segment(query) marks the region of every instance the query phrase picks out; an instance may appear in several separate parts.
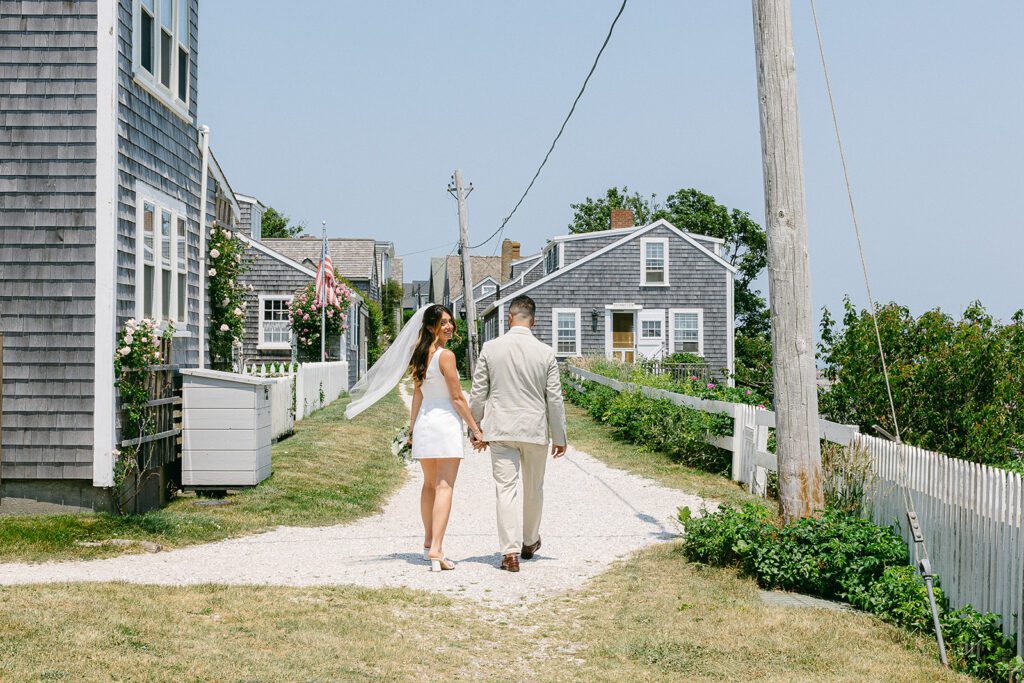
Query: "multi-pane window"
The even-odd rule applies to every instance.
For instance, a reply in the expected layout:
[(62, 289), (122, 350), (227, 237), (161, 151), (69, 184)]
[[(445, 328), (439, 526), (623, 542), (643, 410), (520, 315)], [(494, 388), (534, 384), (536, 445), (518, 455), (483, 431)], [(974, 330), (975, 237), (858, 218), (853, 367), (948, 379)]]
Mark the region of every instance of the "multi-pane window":
[(177, 251), (176, 255), (177, 283), (177, 305), (176, 320), (181, 321), (187, 321), (187, 225), (186, 218), (179, 216), (177, 220)]
[(667, 270), (667, 261), (668, 241), (664, 239), (641, 239), (642, 268), (641, 285), (664, 285), (668, 283)]
[(649, 339), (662, 337), (662, 320), (641, 320), (641, 337)]
[(189, 81), (189, 0), (135, 0), (135, 43), (133, 47), (136, 78), (151, 91), (187, 117)]
[(552, 313), (553, 329), (553, 345), (558, 356), (573, 356), (581, 354), (580, 345), (580, 309), (554, 309)]
[(556, 243), (549, 248), (545, 255), (545, 274), (553, 272), (559, 268), (560, 264), (560, 251), (561, 245)]
[(261, 296), (260, 311), (259, 346), (265, 348), (290, 348), (292, 336), (291, 326), (289, 320), (289, 304), (292, 298), (291, 296)]
[(184, 206), (181, 202), (139, 182), (136, 186), (137, 207), (136, 222), (136, 303), (135, 318), (151, 318), (159, 324), (174, 319), (181, 326), (187, 323), (188, 303), (188, 226)]
[(701, 314), (696, 311), (673, 311), (672, 315), (673, 323), (673, 352), (677, 353), (682, 352), (700, 354), (701, 350)]

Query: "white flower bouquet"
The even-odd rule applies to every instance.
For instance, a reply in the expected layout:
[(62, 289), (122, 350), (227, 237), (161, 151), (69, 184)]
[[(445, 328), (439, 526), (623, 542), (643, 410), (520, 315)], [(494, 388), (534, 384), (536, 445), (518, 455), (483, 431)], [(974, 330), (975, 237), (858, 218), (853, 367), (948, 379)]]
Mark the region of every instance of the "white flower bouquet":
[(412, 460), (412, 448), (410, 431), (408, 426), (398, 430), (391, 443), (391, 450), (394, 455), (403, 461), (408, 462)]

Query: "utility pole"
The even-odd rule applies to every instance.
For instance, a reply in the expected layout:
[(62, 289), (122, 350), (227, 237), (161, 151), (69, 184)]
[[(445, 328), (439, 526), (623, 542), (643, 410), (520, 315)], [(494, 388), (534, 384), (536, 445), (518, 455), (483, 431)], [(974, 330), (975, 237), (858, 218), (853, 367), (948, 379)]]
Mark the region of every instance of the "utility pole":
[(466, 312), (467, 332), (467, 366), (469, 375), (472, 376), (475, 368), (476, 345), (477, 337), (475, 301), (473, 297), (473, 285), (468, 232), (468, 222), (465, 201), (473, 189), (471, 183), (468, 189), (464, 188), (461, 169), (455, 169), (452, 178), (453, 184), (449, 186), (448, 191), (454, 195), (458, 202), (458, 214), (460, 230), (460, 254), (461, 258), (464, 308)]
[(817, 395), (806, 216), (790, 0), (753, 0), (753, 12), (764, 181), (776, 419), (780, 506), (784, 521), (815, 515), (824, 505), (822, 488)]

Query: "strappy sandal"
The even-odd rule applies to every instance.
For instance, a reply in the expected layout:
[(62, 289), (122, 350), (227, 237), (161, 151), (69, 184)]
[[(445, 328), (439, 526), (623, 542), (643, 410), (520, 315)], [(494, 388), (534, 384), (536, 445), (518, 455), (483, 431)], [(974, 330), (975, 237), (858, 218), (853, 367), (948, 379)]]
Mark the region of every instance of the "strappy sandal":
[(456, 566), (454, 562), (452, 562), (443, 556), (442, 558), (430, 558), (431, 564), (431, 572), (439, 572), (449, 570), (454, 570)]

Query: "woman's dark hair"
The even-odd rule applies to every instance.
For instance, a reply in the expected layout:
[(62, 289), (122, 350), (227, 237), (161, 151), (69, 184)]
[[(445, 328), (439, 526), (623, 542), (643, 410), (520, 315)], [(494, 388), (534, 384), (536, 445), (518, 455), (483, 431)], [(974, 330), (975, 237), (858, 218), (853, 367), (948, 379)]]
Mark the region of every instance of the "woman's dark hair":
[(410, 368), (414, 380), (418, 383), (423, 383), (430, 358), (430, 350), (436, 339), (436, 331), (443, 318), (443, 314), (447, 312), (454, 325), (454, 317), (448, 308), (440, 304), (434, 304), (429, 307), (424, 314), (418, 340), (411, 357)]

